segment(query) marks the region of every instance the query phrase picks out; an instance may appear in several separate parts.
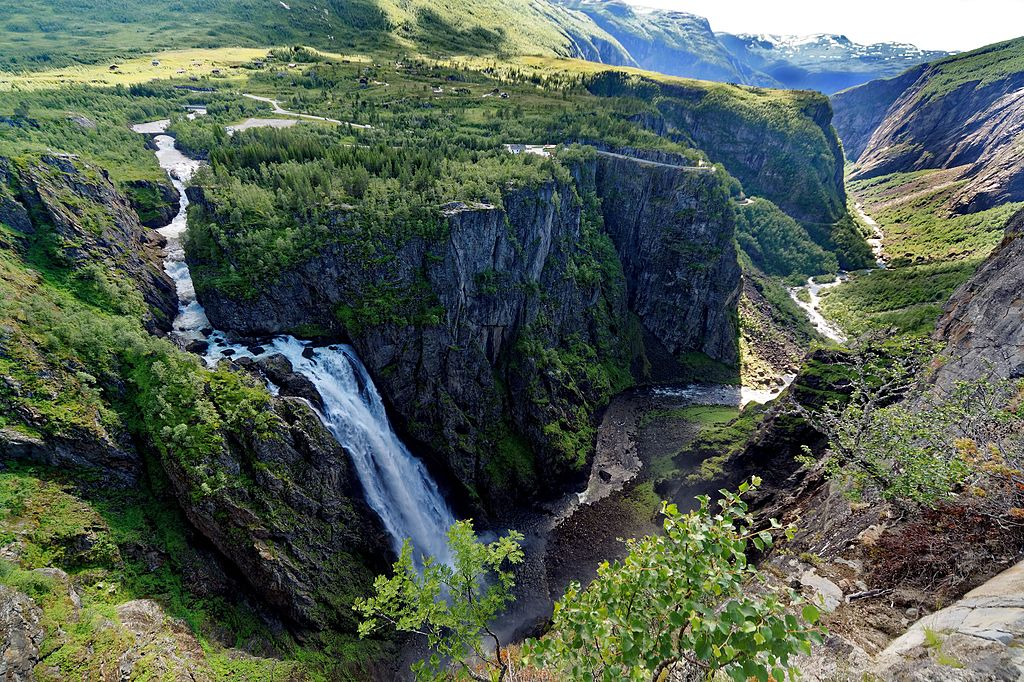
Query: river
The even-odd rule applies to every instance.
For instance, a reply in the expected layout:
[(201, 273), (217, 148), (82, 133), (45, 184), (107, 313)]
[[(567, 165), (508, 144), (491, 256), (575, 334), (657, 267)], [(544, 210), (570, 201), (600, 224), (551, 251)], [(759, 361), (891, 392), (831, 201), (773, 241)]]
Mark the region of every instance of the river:
[[(321, 394), (325, 408), (318, 413), (325, 426), (349, 452), (371, 507), (380, 516), (396, 550), (409, 537), (417, 549), (443, 561), (449, 558), (444, 538), (455, 518), (437, 486), (423, 465), (396, 436), (371, 378), (352, 348), (342, 344), (317, 347), (290, 336), (280, 336), (259, 347), (232, 344), (225, 333), (213, 328), (197, 297), (181, 241), (188, 230), (186, 185), (202, 163), (183, 155), (166, 133), (167, 120), (134, 127), (137, 132), (154, 135), (157, 159), (181, 195), (181, 207), (171, 223), (158, 231), (167, 239), (165, 269), (176, 285), (180, 310), (173, 324), (173, 335), (183, 347), (203, 348), (202, 359), (211, 368), (227, 358), (255, 358), (281, 353), (295, 370), (310, 380)], [(766, 402), (777, 396), (794, 378), (787, 376), (783, 385), (773, 390), (711, 384), (657, 387), (633, 390), (616, 397), (605, 411), (600, 424), (595, 457), (586, 487), (536, 509), (525, 509), (506, 526), (524, 531), (527, 562), (517, 571), (519, 599), (514, 610), (498, 626), (508, 636), (531, 632), (533, 622), (550, 614), (550, 608), (569, 580), (587, 580), (599, 562), (622, 553), (616, 537), (631, 537), (659, 530), (654, 518), (638, 519), (621, 513), (622, 493), (642, 474), (645, 463), (644, 414), (689, 405), (726, 405), (738, 408), (751, 402)], [(674, 447), (692, 436), (697, 425), (677, 424), (675, 430), (657, 437), (658, 447)], [(548, 551), (553, 539), (558, 552)], [(278, 387), (267, 384), (273, 394)]]
[[(848, 342), (848, 336), (835, 324), (821, 314), (821, 293), (848, 282), (850, 274), (840, 271), (832, 282), (818, 283), (812, 276), (804, 286), (788, 288), (788, 292), (793, 301), (807, 314), (808, 319), (816, 330), (825, 337), (842, 345)], [(887, 269), (887, 264), (884, 249), (884, 234), (878, 223), (866, 213), (860, 203), (855, 203), (855, 210), (863, 221), (872, 231), (874, 236), (866, 240), (875, 258), (877, 269)], [(800, 300), (803, 292), (807, 294), (808, 300)]]
[(210, 368), (225, 358), (255, 358), (281, 353), (289, 360), (294, 370), (309, 379), (319, 391), (325, 407), (318, 413), (325, 426), (350, 455), (369, 505), (380, 517), (397, 552), (406, 538), (410, 538), (420, 557), (430, 555), (441, 561), (448, 561), (446, 534), (455, 519), (440, 490), (421, 461), (413, 455), (397, 436), (388, 419), (380, 395), (367, 371), (352, 348), (342, 344), (317, 347), (291, 336), (279, 336), (261, 348), (232, 344), (223, 332), (213, 329), (197, 297), (185, 255), (182, 240), (188, 228), (186, 185), (202, 163), (183, 155), (176, 147), (174, 138), (164, 134), (166, 121), (135, 126), (135, 131), (155, 135), (156, 157), (181, 196), (179, 211), (170, 223), (158, 231), (167, 239), (165, 270), (175, 283), (179, 301), (179, 311), (173, 323), (172, 333), (184, 347), (196, 341), (208, 344), (202, 358)]

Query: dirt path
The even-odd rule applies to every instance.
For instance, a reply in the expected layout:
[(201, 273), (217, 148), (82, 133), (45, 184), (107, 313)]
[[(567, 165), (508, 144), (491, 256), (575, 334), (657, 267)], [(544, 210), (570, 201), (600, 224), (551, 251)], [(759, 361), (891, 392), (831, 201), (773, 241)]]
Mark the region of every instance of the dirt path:
[(287, 110), (280, 106), (280, 101), (271, 98), (249, 94), (243, 94), (244, 97), (257, 101), (268, 103), (272, 105), (275, 114), (292, 116), (303, 119), (320, 121), (344, 125), (348, 125), (354, 128), (367, 129), (373, 128), (372, 126), (352, 123), (330, 118), (307, 114), (300, 113)]

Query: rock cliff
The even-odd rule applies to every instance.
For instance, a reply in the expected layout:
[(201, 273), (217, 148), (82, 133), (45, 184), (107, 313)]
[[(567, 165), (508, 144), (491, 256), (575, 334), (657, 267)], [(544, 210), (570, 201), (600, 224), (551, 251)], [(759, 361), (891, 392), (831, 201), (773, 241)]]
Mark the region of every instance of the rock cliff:
[[(834, 98), (840, 130), (852, 152), (858, 150), (868, 130), (875, 125), (856, 162), (852, 179), (864, 179), (892, 173), (944, 168), (961, 168), (960, 178), (966, 181), (951, 198), (950, 209), (960, 213), (971, 213), (1024, 198), (1024, 156), (1017, 141), (1024, 132), (1024, 73), (1017, 66), (1024, 42), (1018, 39), (936, 62), (888, 82), (864, 85)], [(887, 110), (883, 118), (875, 124), (875, 116), (865, 112), (871, 107)]]
[(385, 532), (367, 505), (348, 455), (325, 428), (313, 410), (300, 398), (281, 398), (272, 403), (273, 426), (265, 433), (253, 428), (231, 434), (221, 452), (215, 453), (198, 465), (221, 474), (225, 485), (211, 493), (193, 476), (194, 466), (183, 466), (179, 459), (167, 456), (162, 460), (180, 503), (191, 523), (235, 566), (264, 601), (298, 628), (320, 630), (328, 627), (353, 630), (357, 622), (350, 606), (354, 597), (368, 592), (373, 576), (384, 570), (390, 552)]
[(200, 288), (200, 298), (213, 324), (245, 337), (314, 329), (349, 337), (374, 378), (401, 429), (435, 455), (434, 466), (472, 502), (494, 510), (507, 506), (518, 496), (553, 490), (580, 472), (592, 449), (592, 416), (613, 392), (632, 382), (631, 372), (642, 367), (643, 327), (671, 352), (702, 351), (723, 362), (736, 361), (735, 309), (740, 275), (732, 247), (733, 217), (718, 175), (590, 153), (576, 164), (573, 181), (556, 180), (506, 194), (501, 206), (457, 203), (444, 206), (445, 235), (437, 240), (415, 237), (384, 247), (393, 257), (368, 260), (361, 242), (326, 247), (252, 300), (233, 300), (214, 288)]
[[(48, 267), (71, 271), (70, 276), (95, 289), (95, 295), (119, 300), (120, 305), (130, 305), (131, 289), (140, 292), (147, 309), (147, 326), (152, 330), (168, 330), (177, 310), (177, 296), (172, 282), (163, 271), (158, 236), (142, 227), (130, 202), (115, 188), (105, 170), (94, 167), (70, 155), (44, 155), (17, 161), (0, 158), (0, 221), (11, 227), (25, 247), (36, 251)], [(127, 290), (118, 291), (123, 282), (127, 284)]]
[(592, 79), (587, 86), (595, 94), (605, 96), (631, 96), (650, 102), (656, 110), (637, 119), (659, 134), (682, 141), (705, 152), (712, 161), (722, 163), (732, 176), (738, 179), (747, 193), (767, 197), (798, 221), (817, 224), (833, 224), (846, 215), (842, 149), (831, 125), (832, 111), (827, 98), (819, 93), (775, 91), (681, 80), (661, 81), (614, 72), (605, 72)]
[(947, 304), (935, 334), (936, 339), (945, 342), (945, 363), (936, 371), (935, 380), (939, 387), (949, 388), (957, 382), (992, 375), (1003, 377), (1024, 377), (1024, 239), (1024, 212), (1019, 212), (1009, 221), (1004, 240), (969, 280), (956, 291)]
[(830, 98), (834, 112), (833, 124), (843, 144), (845, 155), (848, 160), (856, 162), (865, 151), (874, 132), (884, 120), (891, 107), (910, 86), (917, 81), (927, 68), (927, 65), (921, 65), (893, 78), (875, 80), (860, 86), (837, 93)]

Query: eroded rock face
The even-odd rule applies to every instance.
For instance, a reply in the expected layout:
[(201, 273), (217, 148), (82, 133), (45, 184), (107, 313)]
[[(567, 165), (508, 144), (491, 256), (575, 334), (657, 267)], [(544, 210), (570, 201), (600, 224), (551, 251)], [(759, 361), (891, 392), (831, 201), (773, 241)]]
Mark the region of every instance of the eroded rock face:
[[(1024, 200), (1024, 153), (1017, 142), (1024, 129), (1024, 72), (1010, 73), (991, 82), (970, 79), (947, 92), (942, 90), (943, 71), (934, 65), (897, 80), (867, 85), (836, 97), (837, 123), (851, 151), (862, 150), (856, 161), (852, 179), (864, 179), (892, 173), (927, 169), (962, 168), (961, 177), (969, 181), (951, 198), (950, 208), (959, 213), (971, 213), (991, 208), (1005, 202)], [(877, 123), (872, 115), (865, 112), (865, 100), (887, 108), (887, 113)], [(874, 126), (866, 143), (860, 144), (873, 122)], [(887, 104), (891, 95), (902, 87), (897, 98)]]
[(353, 597), (369, 592), (373, 576), (383, 571), (390, 552), (387, 537), (376, 516), (365, 503), (362, 489), (345, 451), (329, 433), (312, 410), (301, 400), (286, 398), (273, 401), (275, 420), (270, 433), (260, 436), (255, 428), (245, 431), (206, 466), (225, 475), (221, 489), (204, 491), (194, 469), (168, 457), (163, 463), (188, 519), (241, 573), (260, 596), (300, 629), (340, 628), (352, 631), (356, 621), (351, 606)]
[(42, 612), (28, 596), (4, 585), (0, 585), (0, 678), (6, 682), (29, 682), (34, 679), (33, 671), (39, 660), (39, 649), (44, 637), (44, 631), (40, 623)]
[(883, 679), (896, 679), (917, 682), (1013, 682), (1024, 676), (1024, 563), (1010, 568), (966, 595), (953, 605), (922, 618), (877, 656), (871, 672)]
[[(732, 242), (732, 230), (721, 228), (731, 222), (730, 205), (722, 187), (712, 175), (608, 155), (599, 155), (595, 180), (598, 193), (602, 198), (604, 223), (619, 255), (626, 278), (630, 310), (639, 316), (643, 324), (673, 355), (694, 349), (732, 365), (738, 362), (737, 329), (732, 319), (739, 296), (740, 272)], [(635, 197), (655, 197), (659, 199), (637, 202)]]
[(115, 272), (141, 293), (148, 310), (147, 324), (151, 330), (169, 330), (177, 309), (177, 296), (173, 283), (163, 270), (158, 236), (143, 228), (128, 200), (114, 187), (105, 170), (96, 168), (70, 155), (44, 155), (36, 159), (14, 161), (0, 157), (0, 219), (19, 232), (25, 243), (42, 249), (48, 258), (99, 278)]
[[(383, 248), (394, 258), (367, 259), (360, 243), (329, 246), (253, 299), (239, 302), (213, 289), (200, 290), (200, 299), (215, 326), (245, 336), (261, 336), (315, 327), (350, 338), (401, 428), (436, 456), (435, 465), (485, 507), (496, 509), (526, 495), (555, 489), (580, 470), (592, 444), (585, 442), (590, 419), (611, 391), (605, 379), (590, 377), (585, 368), (607, 362), (628, 378), (632, 358), (643, 350), (633, 311), (655, 339), (677, 354), (697, 349), (727, 363), (737, 359), (734, 313), (740, 277), (732, 244), (733, 214), (715, 173), (695, 174), (627, 159), (596, 158), (577, 166), (572, 182), (554, 180), (506, 195), (501, 206), (453, 204), (444, 207), (445, 235), (440, 239), (412, 238)], [(384, 315), (365, 323), (365, 309), (387, 295), (404, 319)], [(523, 439), (532, 451), (516, 462), (503, 461), (510, 437)]]
[(833, 124), (843, 144), (845, 156), (848, 160), (856, 162), (865, 151), (873, 133), (883, 121), (893, 104), (920, 76), (927, 68), (926, 64), (911, 69), (897, 77), (872, 81), (861, 86), (837, 93), (831, 97), (834, 113)]
[(1009, 222), (1004, 240), (969, 280), (956, 291), (947, 304), (934, 337), (947, 344), (943, 354), (947, 359), (935, 374), (936, 386), (949, 389), (959, 381), (967, 381), (989, 376), (1014, 378), (1024, 376), (1024, 212), (1019, 212)]

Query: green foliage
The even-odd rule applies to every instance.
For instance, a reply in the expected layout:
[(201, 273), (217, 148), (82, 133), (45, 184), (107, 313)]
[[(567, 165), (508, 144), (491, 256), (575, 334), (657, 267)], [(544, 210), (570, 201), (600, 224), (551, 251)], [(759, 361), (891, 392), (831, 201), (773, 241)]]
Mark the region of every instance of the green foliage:
[(380, 49), (389, 45), (388, 22), (378, 5), (367, 0), (326, 0), (317, 8), (299, 2), (292, 8), (255, 0), (210, 0), (182, 4), (173, 0), (157, 0), (153, 2), (128, 1), (113, 5), (103, 0), (28, 0), (17, 5), (5, 5), (0, 11), (0, 27), (12, 37), (0, 60), (0, 69), (7, 71), (25, 71), (101, 62), (162, 50), (192, 47), (249, 46), (261, 47), (304, 42), (326, 49), (357, 46)]
[[(456, 679), (502, 680), (507, 672), (507, 660), (501, 656), (501, 642), (491, 629), (491, 623), (513, 599), (514, 577), (509, 568), (524, 561), (520, 545), (524, 535), (515, 531), (489, 544), (480, 541), (473, 530), (471, 521), (459, 521), (448, 530), (448, 545), (451, 555), (450, 563), (431, 557), (424, 558), (422, 570), (418, 570), (410, 542), (406, 539), (391, 577), (379, 575), (374, 584), (374, 595), (356, 601), (354, 608), (364, 619), (359, 628), (360, 635), (367, 636), (384, 626), (425, 636), (432, 655), (414, 665), (413, 670), (418, 680), (449, 680), (449, 666), (453, 666)], [(485, 666), (487, 677), (477, 672), (477, 665)], [(493, 644), (496, 649), (489, 654), (486, 647)]]
[(802, 226), (783, 212), (774, 204), (766, 200), (755, 200), (751, 203), (739, 204), (736, 209), (737, 219), (737, 241), (758, 267), (766, 273), (783, 277), (796, 276), (803, 280), (812, 275), (836, 272), (839, 267), (836, 257), (818, 246)]
[[(998, 478), (1024, 465), (1023, 423), (1014, 402), (1020, 389), (1014, 382), (985, 379), (958, 383), (951, 392), (926, 392), (914, 405), (901, 400), (919, 389), (918, 376), (933, 354), (933, 345), (926, 341), (903, 340), (880, 347), (862, 347), (851, 356), (850, 393), (844, 400), (828, 402), (816, 409), (800, 408), (810, 423), (830, 440), (824, 467), (830, 476), (848, 483), (852, 494), (859, 496), (870, 490), (899, 505), (932, 507), (958, 492), (969, 481), (995, 474)], [(1006, 506), (1015, 506), (1017, 494), (1013, 492)], [(991, 488), (1004, 486), (993, 482)]]
[[(752, 516), (738, 494), (723, 491), (717, 513), (708, 497), (700, 497), (700, 508), (683, 516), (674, 505), (664, 505), (665, 534), (627, 542), (629, 552), (623, 561), (599, 566), (597, 578), (585, 589), (575, 582), (556, 604), (551, 631), (539, 641), (527, 643), (527, 660), (532, 664), (548, 667), (572, 679), (617, 680), (656, 680), (674, 664), (708, 677), (720, 671), (741, 682), (750, 678), (783, 680), (796, 674), (790, 659), (820, 640), (820, 634), (787, 610), (801, 604), (794, 593), (787, 598), (777, 593), (745, 556), (749, 545), (761, 550), (773, 544), (773, 531), (755, 531)], [(803, 604), (802, 617), (812, 625), (819, 615), (811, 604)], [(756, 488), (759, 481), (742, 484), (740, 494)]]
[(850, 280), (841, 286), (824, 290), (821, 300), (821, 308), (824, 315), (835, 321), (850, 335), (855, 337), (874, 332), (928, 336), (933, 332), (944, 303), (958, 286), (967, 281), (978, 265), (978, 261), (954, 261), (880, 270), (851, 275)]
[(991, 45), (969, 52), (952, 56), (934, 63), (928, 81), (918, 94), (919, 98), (926, 100), (944, 96), (961, 87), (983, 88), (996, 82), (1024, 71), (1024, 40), (1017, 39)]
[(1008, 203), (988, 210), (962, 215), (950, 215), (947, 204), (962, 188), (967, 181), (950, 181), (947, 171), (926, 170), (908, 173), (899, 173), (850, 182), (850, 191), (861, 201), (872, 218), (877, 221), (885, 235), (884, 244), (890, 267), (896, 268), (939, 261), (982, 259), (1001, 241), (1006, 221), (1024, 205), (1020, 203)]

